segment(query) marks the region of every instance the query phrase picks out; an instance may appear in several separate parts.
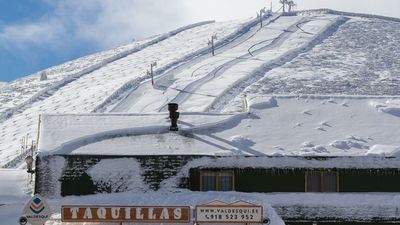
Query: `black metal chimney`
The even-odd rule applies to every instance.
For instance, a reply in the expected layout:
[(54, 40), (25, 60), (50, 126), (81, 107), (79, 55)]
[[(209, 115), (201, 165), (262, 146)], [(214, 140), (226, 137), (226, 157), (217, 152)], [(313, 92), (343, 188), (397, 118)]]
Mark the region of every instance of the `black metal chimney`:
[(178, 108), (178, 104), (176, 103), (168, 103), (169, 119), (170, 117), (171, 121), (170, 131), (178, 131), (177, 121), (179, 117), (179, 112), (177, 112)]

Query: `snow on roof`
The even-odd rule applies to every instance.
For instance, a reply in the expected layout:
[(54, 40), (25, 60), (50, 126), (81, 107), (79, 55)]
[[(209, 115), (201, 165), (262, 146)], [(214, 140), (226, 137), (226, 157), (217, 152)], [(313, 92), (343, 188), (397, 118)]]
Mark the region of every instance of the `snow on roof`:
[(16, 201), (20, 201), (21, 199), (25, 199), (28, 195), (26, 192), (28, 188), (27, 184), (29, 174), (25, 170), (17, 169), (0, 169), (0, 179), (1, 183), (0, 188), (0, 198), (1, 200), (0, 205), (5, 204), (13, 203)]
[(97, 114), (75, 115), (43, 115), (40, 132), (39, 151), (44, 154), (141, 155), (217, 155), (266, 156), (383, 156), (387, 157), (395, 156), (400, 149), (400, 142), (398, 129), (400, 122), (397, 112), (397, 100), (385, 101), (378, 98), (374, 100), (367, 98), (325, 97), (321, 96), (295, 97), (251, 97), (251, 113), (221, 114), (199, 113), (181, 113), (178, 124), (181, 130), (177, 132), (170, 132), (168, 128), (170, 124), (167, 113), (153, 114)]
[[(127, 136), (153, 137), (159, 135), (175, 135), (175, 133), (168, 133), (170, 123), (167, 112), (158, 114), (64, 114), (45, 114), (41, 116), (41, 121), (38, 150), (43, 153), (50, 152), (59, 153), (67, 151), (73, 151), (77, 149), (65, 149), (65, 145), (72, 144), (85, 146), (90, 143), (97, 143), (97, 141), (117, 138), (118, 139)], [(188, 113), (183, 113), (180, 115), (186, 119), (179, 121), (179, 125), (183, 130), (187, 129), (194, 130), (195, 128), (199, 129), (210, 124), (216, 125), (235, 115), (232, 114), (189, 113)], [(107, 150), (111, 154), (122, 154), (124, 153), (115, 149), (113, 151)], [(61, 152), (53, 152), (56, 150), (61, 150)], [(132, 152), (128, 152), (124, 154), (132, 154)], [(60, 126), (64, 129), (59, 129)], [(81, 140), (85, 143), (80, 143)], [(107, 154), (107, 151), (103, 153)]]
[(215, 43), (219, 45), (228, 42), (226, 38), (239, 36), (249, 20), (244, 20), (212, 23), (208, 22), (199, 23), (183, 27), (169, 33), (142, 41), (138, 44), (133, 43), (127, 46), (91, 56), (85, 57), (74, 62), (69, 62), (59, 67), (56, 71), (70, 71), (63, 76), (57, 72), (53, 75), (49, 75), (47, 81), (40, 81), (36, 74), (23, 79), (19, 79), (0, 90), (0, 165), (4, 165), (18, 157), (21, 138), (28, 135), (29, 139), (36, 138), (38, 115), (42, 113), (88, 113), (98, 110), (104, 104), (115, 98), (117, 99), (126, 89), (135, 87), (148, 78), (145, 73), (150, 63), (157, 61), (156, 74), (176, 66), (199, 55), (204, 55), (208, 53), (207, 38), (218, 31), (219, 40)]
[(398, 212), (400, 195), (393, 193), (273, 193), (271, 194), (267, 194), (267, 200), (272, 205), (279, 215), (284, 218), (311, 219), (331, 219), (349, 221), (373, 221), (379, 218), (379, 219), (399, 221), (400, 216)]

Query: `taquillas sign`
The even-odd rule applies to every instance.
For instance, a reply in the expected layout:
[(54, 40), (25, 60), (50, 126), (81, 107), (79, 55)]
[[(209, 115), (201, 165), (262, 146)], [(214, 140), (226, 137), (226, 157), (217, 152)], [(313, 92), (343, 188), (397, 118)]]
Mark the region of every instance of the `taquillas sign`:
[(62, 216), (61, 220), (64, 222), (151, 222), (174, 223), (188, 223), (190, 220), (190, 208), (185, 206), (166, 206), (162, 207), (142, 206), (70, 206), (62, 206), (61, 212)]

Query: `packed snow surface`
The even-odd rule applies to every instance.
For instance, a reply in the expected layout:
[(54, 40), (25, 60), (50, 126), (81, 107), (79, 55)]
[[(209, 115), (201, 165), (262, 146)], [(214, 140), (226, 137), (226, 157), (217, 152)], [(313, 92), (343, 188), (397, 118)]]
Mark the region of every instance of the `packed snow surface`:
[(341, 26), (334, 35), (328, 38), (321, 44), (316, 46), (310, 51), (301, 54), (293, 60), (280, 67), (270, 71), (265, 78), (256, 83), (252, 84), (246, 91), (261, 94), (329, 94), (352, 95), (399, 95), (400, 71), (400, 22), (388, 21), (377, 19), (353, 18)]
[(0, 80), (0, 89), (6, 85), (8, 83), (5, 82), (1, 82)]
[[(125, 56), (86, 73), (78, 73), (78, 78), (73, 77), (65, 82), (64, 81), (55, 89), (52, 88), (47, 92), (32, 101), (27, 103), (17, 111), (11, 110), (10, 115), (6, 113), (0, 121), (1, 125), (0, 130), (0, 166), (5, 164), (16, 158), (22, 137), (28, 136), (29, 140), (35, 140), (39, 118), (39, 113), (88, 113), (95, 110), (102, 102), (107, 100), (108, 97), (121, 88), (134, 86), (149, 78), (146, 74), (146, 71), (149, 67), (150, 63), (156, 61), (159, 69), (166, 69), (182, 62), (188, 54), (207, 49), (207, 39), (213, 34), (217, 32), (222, 39), (238, 30), (245, 21), (230, 21), (228, 22), (206, 23), (199, 26), (195, 26), (190, 29), (185, 29), (153, 44)], [(12, 88), (12, 84), (8, 85), (9, 89), (3, 89), (0, 91), (6, 95), (16, 92), (17, 87), (29, 91), (32, 89), (28, 86), (35, 84), (34, 80), (39, 80), (38, 76), (30, 76), (23, 80), (19, 80), (15, 81), (16, 88)], [(6, 99), (17, 99), (17, 96), (6, 97)], [(21, 81), (25, 86), (16, 84)], [(8, 106), (7, 109), (12, 109), (12, 106)], [(50, 82), (50, 79), (43, 82)]]
[(26, 192), (29, 186), (28, 185), (29, 179), (29, 174), (27, 174), (25, 170), (15, 169), (0, 169), (0, 179), (1, 183), (0, 188), (0, 205), (5, 204), (19, 200), (24, 199), (28, 196)]
[[(42, 153), (69, 154), (143, 155), (154, 154), (194, 154), (217, 155), (290, 156), (359, 156), (372, 155), (395, 156), (400, 146), (398, 128), (400, 124), (399, 116), (383, 111), (385, 104), (395, 109), (395, 106), (379, 99), (341, 97), (313, 96), (286, 96), (268, 97), (248, 96), (250, 100), (250, 113), (228, 114), (193, 113), (181, 114), (178, 124), (180, 128), (180, 132), (169, 132), (169, 121), (167, 114), (141, 114), (71, 115), (44, 115), (42, 121), (39, 148)], [(380, 146), (394, 146), (391, 148), (386, 147), (379, 150)], [(378, 108), (376, 102), (381, 102)], [(57, 129), (60, 125), (64, 129)]]
[[(41, 130), (39, 148), (43, 152), (107, 154), (182, 154), (189, 145), (195, 154), (306, 155), (375, 155), (395, 155), (399, 144), (396, 137), (399, 118), (397, 94), (399, 65), (396, 61), (399, 53), (399, 29), (389, 29), (399, 25), (397, 21), (362, 17), (346, 17), (330, 14), (308, 13), (288, 16), (279, 14), (265, 17), (263, 28), (254, 20), (213, 23), (207, 22), (183, 28), (172, 34), (154, 37), (72, 62), (77, 65), (78, 76), (58, 86), (16, 111), (5, 114), (0, 127), (0, 164), (13, 163), (20, 152), (18, 149), (22, 136), (35, 141), (37, 133), (39, 113), (88, 113), (93, 111), (143, 113), (130, 122), (123, 116), (97, 117), (107, 126), (97, 126), (96, 117), (84, 116), (82, 126), (93, 126), (97, 131), (84, 127), (77, 128), (67, 115), (52, 124), (48, 121)], [(182, 115), (179, 121), (181, 128), (187, 129), (186, 134), (175, 135), (168, 132), (168, 114), (148, 115), (166, 111), (166, 102), (179, 102)], [(30, 86), (63, 78), (47, 71), (47, 80), (39, 81), (40, 73), (14, 82), (17, 87), (37, 93), (36, 89), (18, 85), (18, 81)], [(244, 92), (253, 105), (252, 112), (249, 116), (232, 115), (242, 110)], [(205, 41), (215, 33), (219, 35), (216, 54), (213, 58)], [(153, 87), (145, 72), (155, 60), (158, 64), (155, 70), (155, 83)], [(230, 112), (222, 116), (188, 115), (182, 113), (203, 111)], [(268, 97), (256, 103), (254, 99), (264, 96), (277, 94), (277, 102), (270, 104)], [(90, 57), (97, 59), (98, 68), (81, 73), (93, 61)], [(6, 95), (18, 90), (9, 83), (1, 92)], [(136, 152), (136, 143), (146, 143), (140, 153)], [(312, 83), (300, 87), (299, 79)], [(221, 121), (226, 125), (214, 130)], [(392, 146), (380, 151), (378, 146)], [(74, 68), (62, 64), (60, 68)], [(209, 131), (219, 139), (210, 137)], [(273, 90), (267, 89), (273, 83)], [(66, 121), (72, 122), (70, 128)], [(118, 144), (118, 148), (109, 149)], [(64, 132), (58, 128), (62, 125)]]

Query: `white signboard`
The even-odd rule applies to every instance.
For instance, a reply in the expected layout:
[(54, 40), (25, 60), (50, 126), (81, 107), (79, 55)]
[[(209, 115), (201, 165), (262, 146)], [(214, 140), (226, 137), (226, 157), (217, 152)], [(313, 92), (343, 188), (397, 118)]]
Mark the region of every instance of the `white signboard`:
[(249, 204), (239, 204), (236, 203), (232, 204), (227, 204), (213, 205), (215, 204), (196, 206), (196, 223), (211, 223), (220, 222), (243, 223), (263, 223), (263, 211), (262, 206)]
[(40, 195), (36, 194), (36, 195), (32, 197), (32, 198), (26, 205), (23, 212), (23, 216), (26, 217), (28, 222), (32, 225), (42, 225), (49, 219), (51, 215), (51, 211), (49, 206), (44, 199)]

